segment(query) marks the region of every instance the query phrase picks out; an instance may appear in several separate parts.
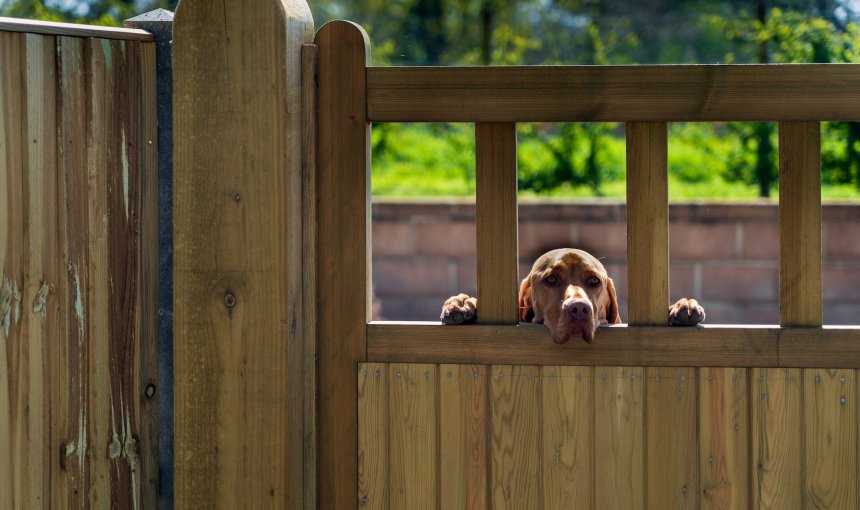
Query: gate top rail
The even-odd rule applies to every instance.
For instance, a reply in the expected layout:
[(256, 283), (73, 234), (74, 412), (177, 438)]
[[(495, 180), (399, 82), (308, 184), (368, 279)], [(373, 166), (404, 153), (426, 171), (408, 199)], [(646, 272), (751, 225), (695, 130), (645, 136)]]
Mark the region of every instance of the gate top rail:
[(0, 31), (7, 31), (46, 35), (85, 37), (92, 37), (109, 39), (128, 40), (148, 42), (154, 42), (154, 37), (150, 33), (144, 30), (102, 26), (96, 26), (68, 23), (39, 21), (5, 17), (0, 17)]
[(367, 67), (367, 113), (369, 122), (467, 122), (642, 121), (661, 122), (684, 121), (819, 121), (860, 119), (860, 64), (804, 64), (698, 65), (545, 66), (441, 67)]

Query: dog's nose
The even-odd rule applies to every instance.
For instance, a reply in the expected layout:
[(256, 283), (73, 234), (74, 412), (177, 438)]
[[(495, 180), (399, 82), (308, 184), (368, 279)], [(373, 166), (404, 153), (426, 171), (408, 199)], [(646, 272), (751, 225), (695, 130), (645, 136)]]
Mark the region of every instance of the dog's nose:
[(590, 301), (581, 299), (574, 299), (566, 302), (564, 306), (566, 312), (570, 314), (576, 321), (582, 321), (588, 319), (592, 312), (592, 307)]

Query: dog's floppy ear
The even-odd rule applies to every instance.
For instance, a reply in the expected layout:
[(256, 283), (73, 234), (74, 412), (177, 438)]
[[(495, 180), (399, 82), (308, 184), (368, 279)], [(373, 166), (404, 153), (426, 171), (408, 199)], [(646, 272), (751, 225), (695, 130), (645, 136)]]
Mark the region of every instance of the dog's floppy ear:
[(619, 311), (616, 292), (612, 278), (607, 278), (607, 288), (609, 296), (609, 304), (606, 313), (606, 319), (609, 324), (618, 324), (622, 322)]
[(531, 322), (535, 315), (533, 310), (533, 306), (531, 294), (531, 287), (530, 278), (527, 276), (522, 282), (519, 291), (518, 303), (519, 305), (519, 322)]

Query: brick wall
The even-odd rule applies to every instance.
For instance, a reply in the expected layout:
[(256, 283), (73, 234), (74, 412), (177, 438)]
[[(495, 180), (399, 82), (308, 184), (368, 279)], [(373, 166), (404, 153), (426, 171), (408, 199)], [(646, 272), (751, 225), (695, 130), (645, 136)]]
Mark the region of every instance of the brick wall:
[[(705, 305), (709, 323), (770, 324), (778, 323), (778, 208), (771, 203), (735, 205), (702, 203), (670, 206), (670, 299), (686, 296), (696, 297)], [(473, 203), (446, 202), (434, 203), (377, 202), (373, 204), (373, 281), (383, 320), (438, 320), (441, 304), (448, 297), (461, 291), (474, 295), (476, 288), (475, 208)], [(559, 247), (582, 248), (602, 259), (618, 289), (622, 315), (626, 320), (626, 209), (623, 203), (601, 201), (597, 202), (520, 203), (519, 214), (520, 279), (527, 274), (535, 258), (547, 250)], [(823, 209), (823, 275), (825, 324), (860, 324), (860, 205), (826, 205)]]

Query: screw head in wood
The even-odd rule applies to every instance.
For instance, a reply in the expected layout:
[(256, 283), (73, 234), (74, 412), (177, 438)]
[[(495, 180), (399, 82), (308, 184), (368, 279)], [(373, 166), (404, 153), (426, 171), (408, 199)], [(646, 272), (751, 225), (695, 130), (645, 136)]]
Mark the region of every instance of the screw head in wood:
[(155, 394), (156, 389), (154, 384), (150, 383), (145, 388), (144, 393), (147, 399), (148, 398), (152, 398)]
[(225, 305), (229, 308), (231, 308), (235, 306), (237, 301), (235, 295), (231, 292), (227, 292), (224, 297), (224, 301)]

